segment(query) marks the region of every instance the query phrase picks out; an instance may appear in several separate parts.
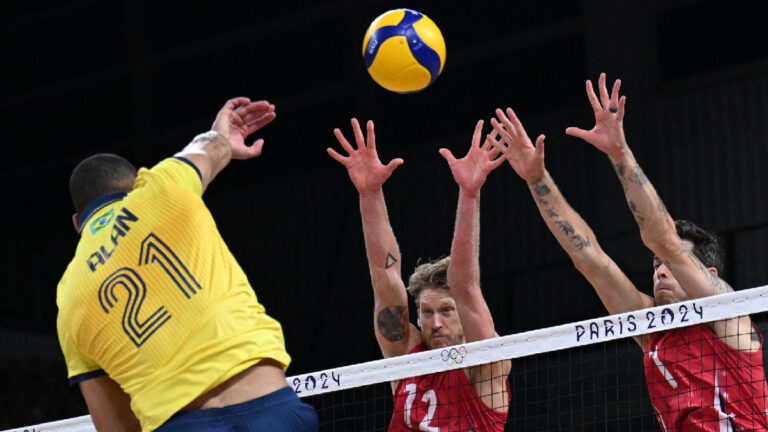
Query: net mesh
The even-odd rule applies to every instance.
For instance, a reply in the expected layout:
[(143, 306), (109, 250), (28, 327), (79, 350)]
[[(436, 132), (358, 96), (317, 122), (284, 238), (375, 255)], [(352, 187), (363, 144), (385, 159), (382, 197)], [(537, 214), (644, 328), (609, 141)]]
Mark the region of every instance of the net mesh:
[[(456, 400), (462, 383), (430, 395), (428, 387), (407, 387), (411, 377), (451, 376), (455, 372), (489, 370), (482, 365), (511, 361), (511, 371), (508, 376), (510, 402), (505, 423), (497, 427), (483, 426), (472, 420), (466, 430), (551, 431), (622, 431), (695, 430), (718, 431), (768, 430), (768, 420), (764, 363), (765, 348), (751, 352), (732, 349), (701, 323), (724, 322), (749, 314), (759, 331), (764, 334), (768, 326), (768, 286), (589, 320), (442, 349), (428, 351), (289, 377), (287, 381), (297, 394), (317, 409), (322, 431), (387, 431), (393, 415), (416, 430), (434, 431), (450, 417), (478, 409), (477, 400)], [(94, 431), (89, 418), (85, 416), (46, 424), (10, 429), (14, 431)], [(743, 333), (746, 341), (759, 340), (756, 332), (746, 326), (732, 326), (733, 332)], [(400, 382), (401, 401), (397, 405), (393, 401), (392, 381)], [(636, 341), (639, 337), (651, 341), (644, 353)], [(451, 387), (451, 380), (430, 382), (436, 386)], [(465, 430), (455, 424), (439, 431)], [(465, 405), (462, 412), (455, 405)]]

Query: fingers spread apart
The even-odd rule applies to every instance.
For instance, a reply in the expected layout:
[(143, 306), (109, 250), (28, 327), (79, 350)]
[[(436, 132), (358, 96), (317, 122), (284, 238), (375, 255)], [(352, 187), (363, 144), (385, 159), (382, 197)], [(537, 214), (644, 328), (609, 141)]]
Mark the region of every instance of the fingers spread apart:
[[(606, 74), (601, 72), (598, 82), (599, 101), (595, 93), (593, 85), (591, 81), (587, 79), (586, 88), (588, 98), (595, 114), (597, 115), (606, 110), (614, 114), (618, 114), (623, 107), (623, 102), (624, 96), (619, 96), (621, 85), (621, 80), (617, 79), (614, 83), (610, 95), (608, 92), (606, 82)], [(622, 111), (621, 116), (624, 116)]]

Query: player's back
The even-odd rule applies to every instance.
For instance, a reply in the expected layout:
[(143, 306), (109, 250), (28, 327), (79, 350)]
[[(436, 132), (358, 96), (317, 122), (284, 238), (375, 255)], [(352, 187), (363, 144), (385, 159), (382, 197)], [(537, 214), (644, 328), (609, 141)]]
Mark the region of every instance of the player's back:
[(290, 360), (285, 351), (280, 325), (265, 314), (243, 272), (221, 238), (211, 215), (201, 198), (202, 190), (199, 175), (186, 161), (168, 158), (150, 170), (141, 169), (133, 190), (123, 197), (108, 197), (104, 205), (85, 217), (76, 253), (59, 285), (59, 332), (71, 377), (103, 369), (131, 396), (133, 409), (144, 425), (158, 425), (196, 397), (266, 357), (273, 358), (286, 366)]

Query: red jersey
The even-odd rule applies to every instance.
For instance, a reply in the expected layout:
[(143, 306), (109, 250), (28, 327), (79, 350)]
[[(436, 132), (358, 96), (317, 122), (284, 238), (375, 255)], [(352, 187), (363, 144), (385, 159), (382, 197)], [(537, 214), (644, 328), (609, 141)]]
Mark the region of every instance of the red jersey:
[(764, 375), (762, 352), (740, 351), (728, 345), (707, 326), (702, 324), (652, 334), (644, 358), (644, 368), (650, 397), (663, 431), (695, 431), (730, 432), (768, 430), (768, 386)]
[[(414, 431), (445, 432), (472, 431), (477, 432), (504, 432), (507, 416), (506, 406), (504, 411), (495, 410), (488, 407), (477, 393), (463, 369), (455, 369), (401, 380), (394, 391), (394, 410), (389, 428), (389, 432)], [(410, 353), (424, 351), (423, 344), (418, 344)], [(507, 406), (511, 399), (508, 378), (505, 378), (508, 397)]]

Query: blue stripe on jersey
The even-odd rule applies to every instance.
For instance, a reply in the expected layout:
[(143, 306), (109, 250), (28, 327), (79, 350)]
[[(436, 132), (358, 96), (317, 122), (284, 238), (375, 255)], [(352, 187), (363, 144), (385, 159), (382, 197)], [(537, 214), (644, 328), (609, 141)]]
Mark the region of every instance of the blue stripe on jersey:
[(86, 226), (89, 218), (95, 213), (105, 206), (126, 196), (128, 194), (121, 192), (104, 195), (93, 200), (83, 212), (79, 217), (80, 227), (80, 232), (84, 226)]
[(192, 167), (196, 172), (198, 176), (201, 180), (202, 182), (202, 177), (201, 173), (196, 165), (185, 157), (176, 156), (175, 159), (177, 159), (186, 163)]
[(98, 370), (74, 376), (69, 379), (69, 386), (73, 386), (83, 381), (101, 376), (105, 376), (108, 374), (104, 370), (100, 369)]

